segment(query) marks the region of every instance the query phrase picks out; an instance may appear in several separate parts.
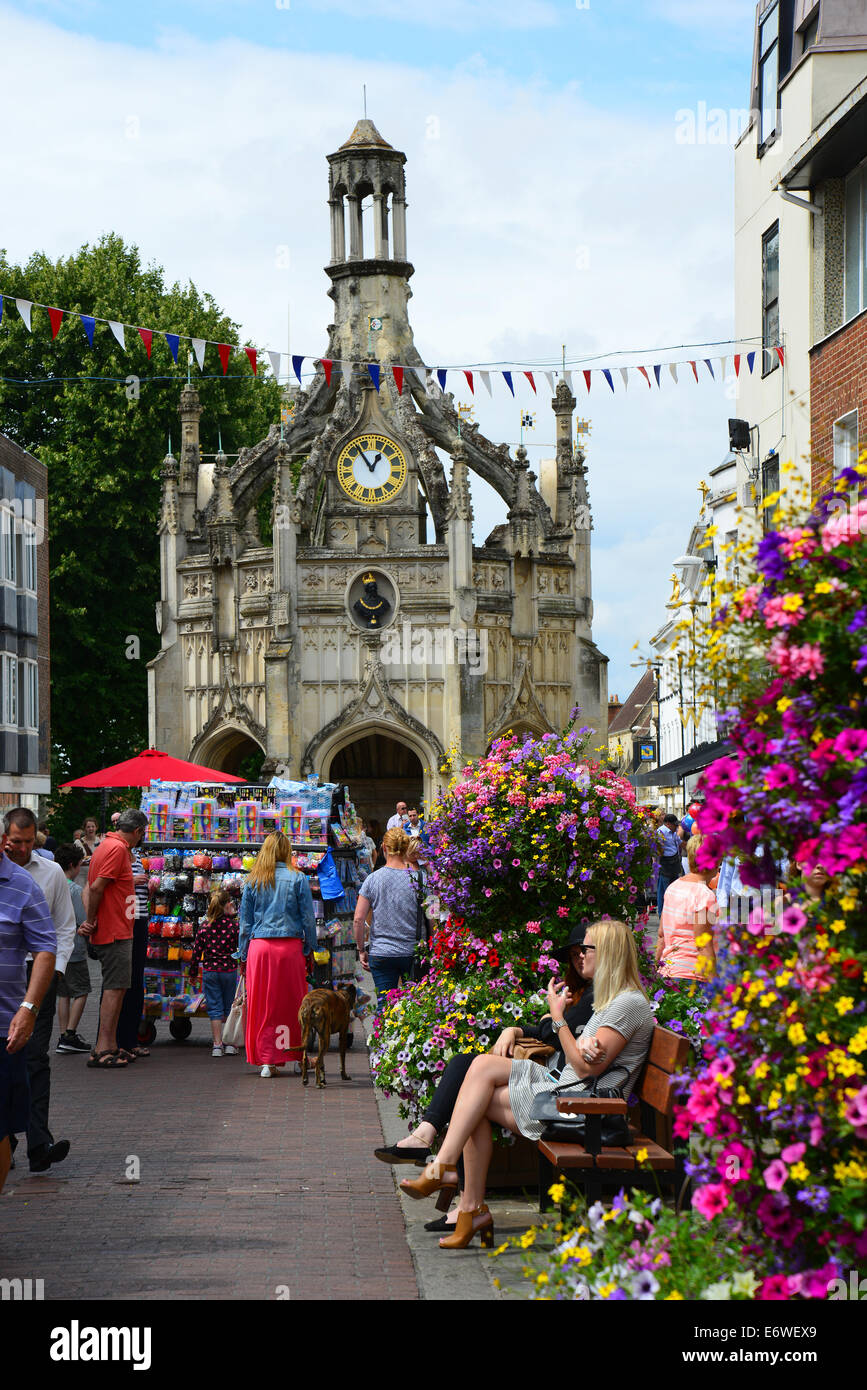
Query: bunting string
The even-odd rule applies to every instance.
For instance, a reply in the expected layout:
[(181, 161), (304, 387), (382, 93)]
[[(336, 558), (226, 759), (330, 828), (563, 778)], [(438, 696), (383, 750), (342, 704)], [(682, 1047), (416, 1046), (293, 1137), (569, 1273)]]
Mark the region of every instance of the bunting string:
[[(580, 365), (581, 359), (570, 359), (570, 370), (564, 362), (556, 372), (536, 363), (512, 364), (508, 367), (472, 364), (445, 367), (332, 358), (266, 349), (264, 353), (275, 380), (293, 375), (302, 386), (305, 376), (322, 371), (329, 386), (335, 366), (347, 384), (359, 373), (368, 377), (378, 393), (381, 389), (384, 368), (388, 366), (395, 389), (402, 395), (407, 371), (411, 371), (426, 393), (445, 393), (450, 372), (461, 375), (473, 397), (477, 379), (492, 398), (492, 378), (499, 377), (512, 398), (516, 398), (516, 384), (538, 396), (536, 375), (543, 376), (553, 397), (556, 377), (563, 379), (572, 391), (573, 371), (581, 376), (587, 394), (599, 382), (614, 394), (627, 391), (630, 379), (637, 374), (651, 392), (663, 389), (663, 369), (667, 367), (674, 385), (682, 385), (677, 368), (689, 367), (695, 385), (702, 380), (723, 381), (730, 363), (736, 378), (778, 364), (786, 365), (783, 344), (757, 345), (759, 339), (688, 345), (697, 355), (673, 361), (650, 361), (646, 364), (612, 365)], [(204, 376), (207, 351), (215, 348), (225, 377), (233, 354), (245, 355), (255, 376), (259, 376), (260, 350), (245, 344), (218, 342), (174, 332), (139, 326), (0, 293), (0, 331), (8, 320), (7, 307), (13, 303), (28, 332), (34, 333), (33, 310), (46, 313), (52, 340), (56, 340), (64, 319), (77, 320), (89, 346), (93, 347), (97, 326), (107, 326), (122, 351), (130, 352), (137, 335), (150, 361), (155, 343), (164, 342), (176, 366), (182, 341)], [(697, 354), (723, 345), (735, 349), (713, 358)], [(637, 355), (633, 350), (619, 350), (611, 356)], [(128, 345), (127, 331), (135, 336)]]

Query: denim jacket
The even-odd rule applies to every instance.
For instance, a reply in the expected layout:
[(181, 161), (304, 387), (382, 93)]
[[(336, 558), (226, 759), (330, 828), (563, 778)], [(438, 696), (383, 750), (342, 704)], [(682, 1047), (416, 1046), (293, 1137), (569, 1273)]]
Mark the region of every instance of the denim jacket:
[(316, 926), (311, 891), (305, 875), (283, 863), (277, 863), (275, 873), (275, 884), (273, 888), (255, 888), (247, 884), (243, 890), (241, 902), (238, 960), (246, 961), (250, 940), (256, 938), (303, 938), (305, 954), (316, 948)]

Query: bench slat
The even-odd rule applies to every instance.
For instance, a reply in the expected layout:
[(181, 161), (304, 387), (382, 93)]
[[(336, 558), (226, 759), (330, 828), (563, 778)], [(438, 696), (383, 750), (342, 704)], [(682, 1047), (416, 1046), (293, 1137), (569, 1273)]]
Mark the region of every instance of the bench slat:
[(564, 1114), (577, 1114), (598, 1115), (609, 1114), (624, 1115), (627, 1111), (627, 1105), (624, 1100), (616, 1098), (599, 1098), (593, 1097), (581, 1098), (557, 1097), (557, 1110)]
[(688, 1057), (690, 1045), (688, 1039), (657, 1024), (654, 1030), (648, 1056), (648, 1063), (670, 1074), (681, 1069)]
[(649, 1063), (645, 1067), (637, 1091), (639, 1099), (645, 1101), (654, 1109), (664, 1115), (668, 1115), (671, 1111), (673, 1103), (673, 1095), (669, 1073)]

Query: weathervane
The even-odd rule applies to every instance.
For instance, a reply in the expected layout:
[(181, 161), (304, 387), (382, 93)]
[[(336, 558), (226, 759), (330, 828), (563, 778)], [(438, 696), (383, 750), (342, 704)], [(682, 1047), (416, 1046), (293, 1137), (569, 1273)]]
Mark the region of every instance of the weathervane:
[(458, 437), (461, 438), (461, 423), (465, 421), (468, 423), (474, 421), (474, 405), (470, 403), (459, 403), (457, 407), (458, 423)]
[(525, 428), (530, 429), (535, 428), (535, 417), (532, 413), (521, 410), (520, 424), (521, 428), (520, 433), (520, 442), (523, 447), (523, 433)]

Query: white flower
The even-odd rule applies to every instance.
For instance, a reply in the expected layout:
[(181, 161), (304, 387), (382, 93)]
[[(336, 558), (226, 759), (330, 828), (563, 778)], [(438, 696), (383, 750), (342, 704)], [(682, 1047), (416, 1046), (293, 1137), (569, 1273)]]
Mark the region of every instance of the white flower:
[(588, 1209), (587, 1218), (591, 1229), (595, 1231), (602, 1227), (605, 1210), (601, 1202), (596, 1202)]
[(732, 1284), (728, 1281), (719, 1281), (718, 1283), (710, 1285), (704, 1290), (700, 1296), (702, 1300), (711, 1301), (730, 1301), (732, 1292)]
[(752, 1270), (735, 1273), (732, 1279), (732, 1293), (736, 1295), (742, 1294), (751, 1299), (759, 1285)]
[(627, 1214), (630, 1221), (636, 1224), (640, 1224), (644, 1219), (643, 1213), (632, 1208)]

